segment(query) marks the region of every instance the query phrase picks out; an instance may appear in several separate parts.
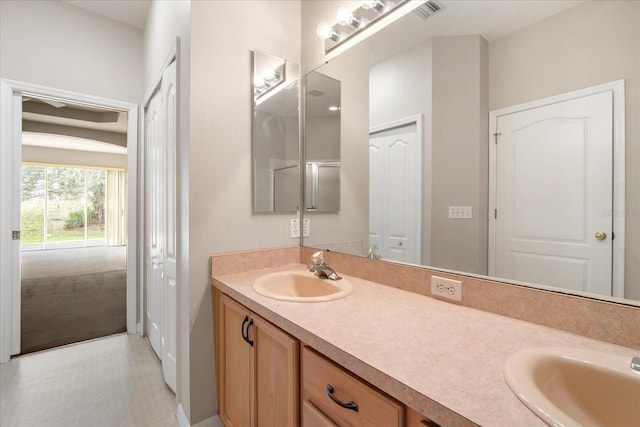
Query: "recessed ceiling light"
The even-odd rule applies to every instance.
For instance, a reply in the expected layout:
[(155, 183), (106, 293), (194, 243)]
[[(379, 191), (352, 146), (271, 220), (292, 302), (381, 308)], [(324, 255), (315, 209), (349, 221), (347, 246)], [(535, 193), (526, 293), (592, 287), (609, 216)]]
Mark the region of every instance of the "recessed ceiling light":
[(328, 107), (329, 111), (338, 111), (339, 109), (339, 107), (337, 106), (330, 106)]

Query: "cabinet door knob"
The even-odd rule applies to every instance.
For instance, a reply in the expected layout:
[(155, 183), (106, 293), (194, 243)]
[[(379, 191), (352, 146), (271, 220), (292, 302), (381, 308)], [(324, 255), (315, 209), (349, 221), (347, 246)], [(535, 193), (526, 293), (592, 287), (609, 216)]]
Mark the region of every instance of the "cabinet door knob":
[(340, 406), (346, 409), (352, 410), (356, 412), (358, 412), (359, 409), (357, 403), (353, 402), (353, 401), (345, 403), (333, 395), (334, 391), (333, 387), (329, 384), (327, 386), (327, 392), (330, 399)]

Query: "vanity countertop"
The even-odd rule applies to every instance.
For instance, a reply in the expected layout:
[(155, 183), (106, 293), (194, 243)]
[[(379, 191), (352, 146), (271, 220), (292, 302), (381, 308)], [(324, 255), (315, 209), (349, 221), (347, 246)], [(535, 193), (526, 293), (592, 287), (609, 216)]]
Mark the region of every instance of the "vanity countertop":
[(446, 302), (350, 276), (343, 276), (354, 284), (352, 295), (335, 301), (306, 303), (281, 301), (268, 298), (254, 292), (251, 285), (258, 276), (271, 272), (286, 270), (307, 270), (303, 264), (293, 264), (285, 267), (251, 271), (214, 277), (213, 285), (261, 316), (395, 398), (422, 413), (428, 414), (434, 410), (434, 402), (458, 414), (442, 413), (452, 425), (475, 424), (483, 426), (543, 426), (543, 422), (527, 409), (510, 390), (503, 377), (503, 369), (506, 359), (513, 353), (526, 348), (560, 346), (584, 348), (630, 356), (637, 355), (637, 351), (558, 330)]

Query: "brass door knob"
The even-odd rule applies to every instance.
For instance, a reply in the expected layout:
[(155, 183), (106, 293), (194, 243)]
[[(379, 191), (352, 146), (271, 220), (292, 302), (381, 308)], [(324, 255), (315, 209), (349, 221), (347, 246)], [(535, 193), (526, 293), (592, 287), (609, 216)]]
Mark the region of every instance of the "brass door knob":
[(599, 240), (605, 240), (607, 236), (607, 234), (603, 232), (596, 232), (595, 235), (596, 239)]

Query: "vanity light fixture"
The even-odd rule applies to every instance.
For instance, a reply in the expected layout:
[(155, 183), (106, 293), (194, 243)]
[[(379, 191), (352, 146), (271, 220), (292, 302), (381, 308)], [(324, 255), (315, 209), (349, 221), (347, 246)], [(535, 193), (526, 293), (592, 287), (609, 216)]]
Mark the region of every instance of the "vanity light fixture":
[(266, 70), (260, 75), (256, 75), (254, 79), (254, 96), (256, 99), (261, 97), (273, 89), (277, 86), (284, 82), (285, 78), (284, 74), (286, 69), (285, 64), (283, 64), (272, 70)]
[(373, 9), (380, 13), (385, 9), (386, 5), (386, 3), (382, 0), (365, 0), (361, 1), (361, 6), (365, 9)]
[(410, 1), (408, 0), (367, 0), (360, 2), (360, 5), (356, 10), (350, 11), (344, 7), (339, 9), (337, 15), (338, 22), (332, 26), (325, 23), (321, 23), (316, 27), (316, 32), (319, 37), (325, 40), (325, 53), (329, 52), (360, 32), (366, 27), (389, 14), (400, 6)]

